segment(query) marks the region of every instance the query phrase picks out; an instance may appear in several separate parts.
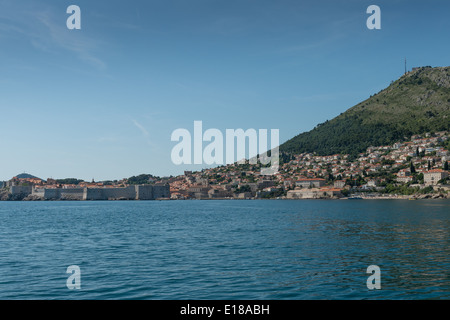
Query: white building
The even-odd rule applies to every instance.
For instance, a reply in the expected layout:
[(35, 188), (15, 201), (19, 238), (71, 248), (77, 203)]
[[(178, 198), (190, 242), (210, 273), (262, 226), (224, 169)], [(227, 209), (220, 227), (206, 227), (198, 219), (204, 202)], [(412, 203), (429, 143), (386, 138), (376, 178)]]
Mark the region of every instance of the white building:
[(439, 181), (448, 177), (448, 172), (440, 169), (434, 169), (436, 170), (431, 170), (424, 173), (424, 181), (425, 185), (434, 185), (438, 184)]
[(319, 188), (325, 185), (326, 180), (324, 179), (316, 178), (318, 179), (300, 179), (297, 181), (296, 182), (296, 187), (309, 188), (316, 187), (314, 188)]
[(338, 180), (334, 181), (334, 188), (341, 188), (341, 189), (345, 187), (346, 182), (343, 180)]

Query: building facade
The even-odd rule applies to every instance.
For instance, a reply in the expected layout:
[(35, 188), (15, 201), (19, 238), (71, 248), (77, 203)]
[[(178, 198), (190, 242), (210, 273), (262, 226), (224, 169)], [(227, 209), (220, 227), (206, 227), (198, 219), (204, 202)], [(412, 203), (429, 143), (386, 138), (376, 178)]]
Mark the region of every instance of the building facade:
[(318, 179), (300, 179), (296, 181), (296, 187), (307, 188), (319, 188), (325, 185), (326, 180), (324, 179), (316, 178)]
[(333, 188), (310, 188), (312, 189), (307, 189), (291, 190), (287, 192), (287, 199), (314, 199), (341, 198), (342, 196), (341, 189)]
[(431, 170), (424, 173), (424, 181), (425, 185), (437, 185), (439, 181), (448, 177), (448, 172), (443, 170), (437, 169), (433, 170)]
[(344, 180), (338, 180), (334, 181), (334, 188), (339, 188), (341, 189), (345, 187), (346, 183)]

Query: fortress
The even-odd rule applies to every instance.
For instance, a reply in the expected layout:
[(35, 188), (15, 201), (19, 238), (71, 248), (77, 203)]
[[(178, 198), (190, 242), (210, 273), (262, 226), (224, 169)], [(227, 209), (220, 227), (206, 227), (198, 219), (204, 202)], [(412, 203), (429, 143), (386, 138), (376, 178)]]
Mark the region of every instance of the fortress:
[(137, 185), (120, 188), (43, 188), (27, 186), (11, 186), (10, 191), (13, 196), (18, 195), (27, 196), (31, 196), (45, 200), (127, 200), (153, 200), (163, 198), (170, 198), (170, 188), (169, 184), (157, 184), (153, 185)]

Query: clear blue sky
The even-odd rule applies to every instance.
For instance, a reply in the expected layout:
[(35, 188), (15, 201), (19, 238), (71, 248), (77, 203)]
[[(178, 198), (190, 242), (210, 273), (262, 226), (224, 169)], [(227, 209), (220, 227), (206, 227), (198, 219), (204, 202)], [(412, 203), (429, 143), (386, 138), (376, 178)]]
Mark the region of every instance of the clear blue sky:
[[(190, 167), (172, 165), (170, 156), (171, 150), (176, 143), (170, 141), (171, 133), (178, 128), (193, 130), (193, 120), (202, 120), (204, 128), (233, 129), (279, 129), (281, 143), (302, 132), (312, 129), (316, 124), (332, 118), (387, 86), (403, 74), (405, 55), (409, 66), (449, 66), (450, 1), (374, 0), (325, 1), (279, 0), (230, 0), (86, 1), (0, 0), (0, 180), (6, 180), (23, 171), (44, 178), (119, 179), (142, 173), (150, 173), (161, 176), (179, 174)], [(371, 3), (381, 7), (382, 30), (370, 30), (366, 28), (367, 8)], [(66, 9), (73, 3), (81, 8), (81, 30), (68, 30)]]

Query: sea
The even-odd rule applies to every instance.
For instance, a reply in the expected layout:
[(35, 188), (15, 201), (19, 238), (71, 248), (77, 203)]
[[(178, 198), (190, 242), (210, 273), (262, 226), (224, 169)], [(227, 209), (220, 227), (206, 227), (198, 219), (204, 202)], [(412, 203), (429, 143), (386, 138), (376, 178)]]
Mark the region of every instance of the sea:
[(417, 300), (450, 298), (450, 200), (187, 200), (186, 201), (0, 202), (0, 300), (245, 300)]

